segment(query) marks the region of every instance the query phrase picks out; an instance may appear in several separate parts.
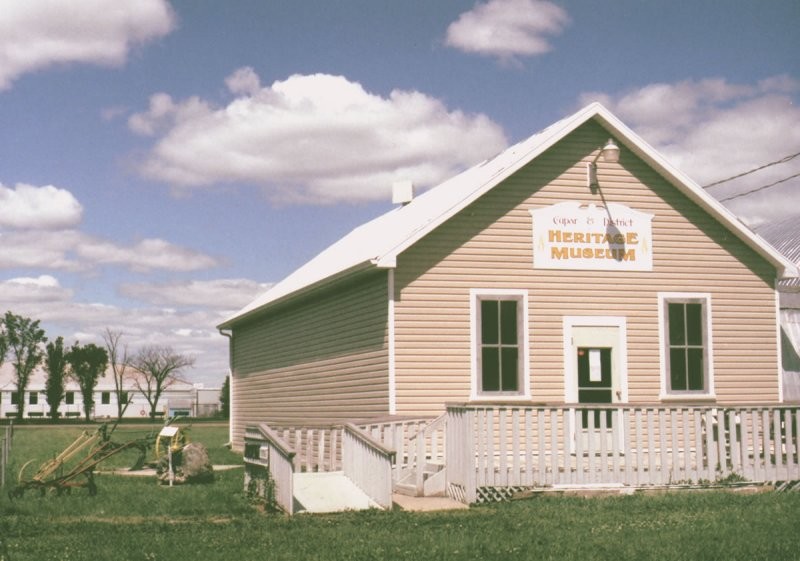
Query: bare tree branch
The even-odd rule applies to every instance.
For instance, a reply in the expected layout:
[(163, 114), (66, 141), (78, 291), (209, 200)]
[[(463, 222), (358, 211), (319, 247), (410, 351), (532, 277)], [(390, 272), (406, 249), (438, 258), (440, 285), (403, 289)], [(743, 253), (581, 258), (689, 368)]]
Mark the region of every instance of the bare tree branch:
[(139, 373), (135, 380), (135, 384), (147, 401), (150, 407), (150, 415), (151, 419), (155, 418), (158, 402), (164, 390), (174, 383), (178, 379), (177, 375), (184, 369), (193, 365), (195, 361), (194, 357), (177, 353), (169, 346), (152, 345), (144, 347), (131, 359), (130, 363)]
[(117, 419), (121, 420), (127, 408), (131, 402), (130, 396), (125, 389), (125, 383), (129, 377), (127, 370), (129, 366), (130, 360), (128, 353), (128, 345), (121, 343), (123, 332), (106, 328), (103, 337), (105, 345), (108, 355), (113, 377), (117, 406)]

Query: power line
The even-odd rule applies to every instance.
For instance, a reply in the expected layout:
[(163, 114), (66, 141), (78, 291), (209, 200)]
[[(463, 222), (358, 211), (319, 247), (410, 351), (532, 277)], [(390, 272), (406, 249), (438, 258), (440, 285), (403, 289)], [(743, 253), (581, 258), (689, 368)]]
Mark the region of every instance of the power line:
[[(758, 167), (742, 173), (723, 179), (714, 182), (703, 186), (704, 189), (724, 183), (756, 172), (774, 165), (784, 163), (789, 161), (800, 155), (800, 152), (783, 157), (784, 158), (762, 165)], [(780, 181), (777, 183), (790, 179), (792, 177)], [(773, 185), (762, 187), (766, 188)], [(730, 199), (722, 199), (723, 201)], [(750, 192), (741, 194), (747, 194)]]
[(720, 202), (724, 202), (728, 201), (751, 194), (777, 185), (797, 177), (800, 177), (800, 172), (767, 185), (763, 186), (750, 190), (725, 198), (719, 199)]

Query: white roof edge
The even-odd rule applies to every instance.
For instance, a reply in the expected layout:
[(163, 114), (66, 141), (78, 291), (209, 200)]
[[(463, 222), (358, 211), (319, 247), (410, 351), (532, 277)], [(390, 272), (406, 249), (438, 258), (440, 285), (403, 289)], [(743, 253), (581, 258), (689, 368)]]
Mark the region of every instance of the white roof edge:
[[(523, 148), (525, 143), (537, 137), (541, 137), (528, 151), (524, 152), (509, 166), (505, 167), (476, 189), (468, 196), (452, 207), (436, 221), (432, 221), (402, 243), (377, 259), (379, 263), (394, 261), (398, 255), (445, 221), (516, 172), (590, 118), (599, 110), (607, 110), (598, 102), (594, 102), (575, 113), (547, 127), (541, 131), (516, 144), (509, 147), (493, 159), (509, 153), (518, 147)], [(481, 167), (493, 160), (489, 159), (473, 167)]]
[[(725, 207), (686, 175), (667, 162), (658, 152), (623, 123), (599, 102), (594, 102), (526, 139), (509, 147), (495, 157), (480, 163), (449, 179), (419, 196), (406, 207), (395, 209), (360, 226), (216, 327), (221, 330), (270, 306), (317, 287), (356, 270), (372, 267), (395, 268), (400, 254), (433, 230), (513, 174), (589, 120), (596, 119), (617, 140), (656, 170), (674, 186), (718, 220), (755, 251), (776, 267), (781, 278), (800, 276), (795, 264), (745, 225)], [(446, 184), (458, 187), (459, 196), (450, 200), (449, 195), (438, 201), (426, 199), (435, 213), (425, 213), (426, 196)], [(387, 235), (385, 239), (374, 240), (370, 236), (376, 233), (368, 227), (383, 226), (391, 220), (390, 225), (400, 228), (396, 235)], [(359, 254), (354, 260), (348, 259), (352, 248)], [(331, 263), (343, 255), (349, 255), (346, 261)]]
[[(375, 260), (370, 260), (339, 271), (331, 275), (309, 283), (292, 290), (281, 290), (274, 292), (272, 288), (268, 290), (261, 296), (255, 299), (246, 306), (227, 318), (215, 327), (219, 330), (229, 329), (236, 322), (253, 316), (268, 306), (272, 306), (285, 301), (298, 295), (304, 294), (332, 281), (338, 279), (361, 272), (376, 265)], [(277, 284), (276, 287), (280, 288)]]
[(686, 195), (735, 233), (749, 246), (781, 270), (779, 276), (783, 278), (798, 276), (798, 268), (794, 263), (746, 225), (735, 215), (694, 181), (667, 161), (651, 146), (600, 104), (600, 110), (596, 116), (619, 135), (632, 142), (632, 144), (624, 143), (627, 147), (668, 179)]
[[(378, 258), (377, 263), (395, 263), (397, 256), (436, 227), (507, 178), (583, 124), (593, 118), (597, 118), (605, 127), (611, 129), (618, 140), (626, 140), (623, 144), (663, 175), (676, 187), (733, 231), (749, 246), (781, 270), (779, 276), (783, 278), (800, 276), (800, 271), (795, 264), (740, 221), (737, 217), (690, 178), (669, 163), (651, 146), (607, 109), (600, 102), (593, 102), (572, 115), (553, 124), (536, 135), (543, 137), (530, 152), (524, 154), (511, 166), (504, 169), (488, 182), (477, 189), (434, 223), (432, 222), (386, 254)], [(523, 144), (524, 141), (509, 148), (505, 152)]]

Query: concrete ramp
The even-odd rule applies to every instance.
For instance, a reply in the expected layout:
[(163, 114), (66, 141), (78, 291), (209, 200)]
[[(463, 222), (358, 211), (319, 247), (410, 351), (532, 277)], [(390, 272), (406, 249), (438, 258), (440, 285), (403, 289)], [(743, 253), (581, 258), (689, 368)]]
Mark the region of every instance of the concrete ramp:
[(349, 510), (361, 510), (380, 507), (373, 501), (347, 477), (342, 472), (294, 473), (294, 512), (324, 513), (339, 512)]

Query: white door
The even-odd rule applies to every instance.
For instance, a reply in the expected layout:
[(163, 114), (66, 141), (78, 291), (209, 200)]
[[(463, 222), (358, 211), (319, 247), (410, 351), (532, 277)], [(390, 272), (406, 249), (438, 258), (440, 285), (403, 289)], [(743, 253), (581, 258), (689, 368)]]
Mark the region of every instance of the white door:
[(621, 339), (619, 326), (593, 326), (573, 326), (571, 335), (570, 352), (573, 366), (571, 374), (577, 404), (593, 406), (589, 409), (582, 409), (580, 415), (576, 416), (576, 422), (582, 436), (582, 450), (590, 449), (599, 450), (601, 446), (600, 438), (605, 438), (606, 449), (610, 449), (614, 424), (613, 408), (601, 408), (606, 404), (610, 405), (621, 401), (622, 392), (620, 376)]

